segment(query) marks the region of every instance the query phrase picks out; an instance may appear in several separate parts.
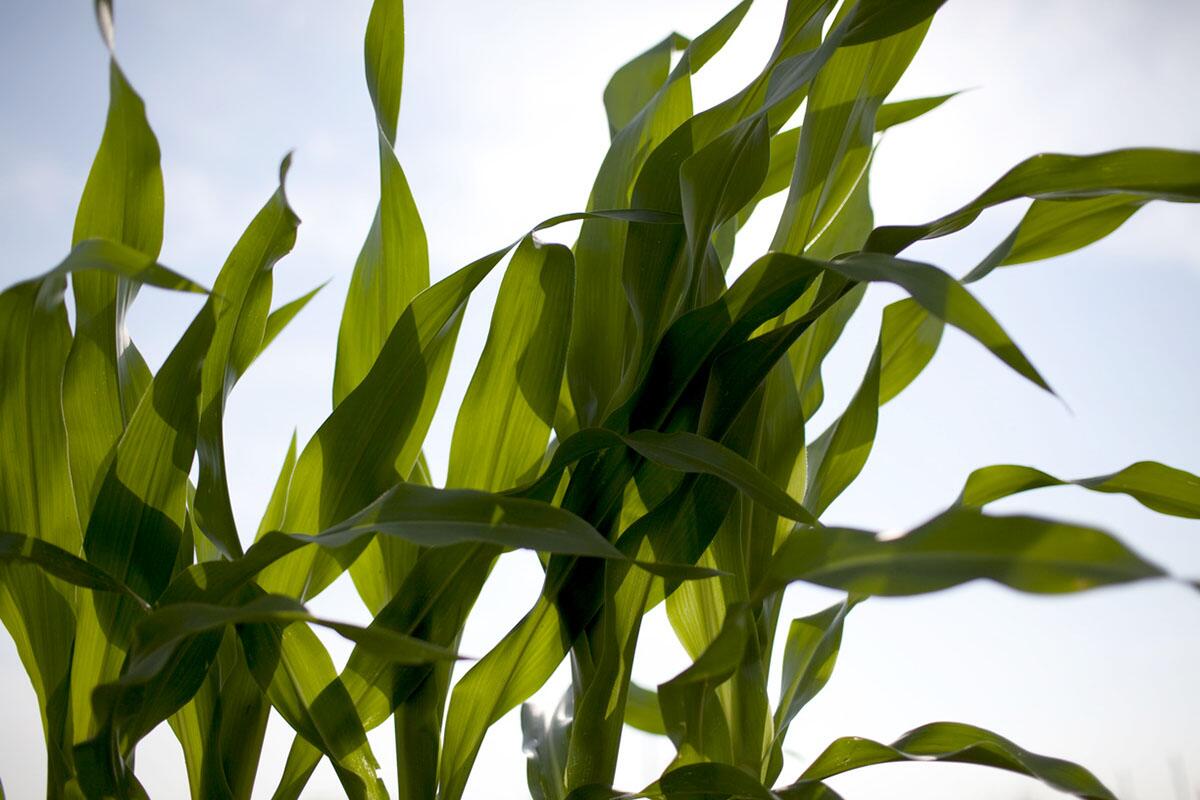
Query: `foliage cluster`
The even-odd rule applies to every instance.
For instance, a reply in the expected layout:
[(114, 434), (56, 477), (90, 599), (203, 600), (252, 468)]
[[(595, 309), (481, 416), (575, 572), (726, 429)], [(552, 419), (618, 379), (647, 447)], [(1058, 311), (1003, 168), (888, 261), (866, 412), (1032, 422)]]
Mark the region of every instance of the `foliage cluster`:
[[(750, 6), (745, 0), (692, 41), (674, 34), (618, 69), (603, 94), (612, 139), (585, 210), (553, 218), (431, 286), (423, 223), (393, 147), (400, 104), (404, 29), (402, 0), (375, 0), (365, 36), (366, 78), (378, 125), (380, 201), (354, 270), (340, 327), (331, 413), (304, 447), (293, 441), (256, 532), (238, 531), (229, 496), (222, 417), (233, 385), (313, 295), (272, 308), (272, 268), (293, 248), (298, 224), (281, 182), (233, 248), (210, 291), (159, 264), (164, 200), (159, 149), (140, 100), (113, 56), (108, 121), (79, 206), (72, 249), (59, 266), (0, 294), (0, 614), (38, 694), (48, 762), (48, 797), (144, 797), (133, 762), (138, 740), (166, 720), (182, 745), (193, 798), (249, 798), (271, 709), (296, 732), (276, 798), (298, 797), (319, 761), (328, 757), (350, 798), (386, 797), (366, 731), (392, 720), (402, 797), (459, 800), (488, 727), (530, 697), (568, 657), (574, 680), (554, 713), (522, 708), (530, 793), (539, 800), (631, 797), (611, 788), (625, 724), (670, 738), (677, 758), (639, 797), (835, 799), (825, 779), (859, 767), (894, 761), (957, 761), (1016, 771), (1083, 798), (1113, 797), (1090, 772), (969, 725), (937, 721), (889, 742), (839, 738), (797, 776), (781, 776), (787, 730), (831, 676), (848, 614), (871, 596), (916, 595), (986, 578), (1025, 592), (1056, 594), (1166, 576), (1105, 531), (1052, 519), (987, 514), (986, 504), (1022, 491), (1066, 484), (1130, 496), (1161, 514), (1200, 518), (1200, 478), (1151, 461), (1071, 482), (1025, 466), (997, 465), (972, 472), (953, 506), (898, 538), (820, 524), (820, 516), (865, 466), (880, 410), (928, 365), (948, 324), (975, 339), (1022, 378), (1049, 392), (1048, 384), (968, 287), (994, 270), (1067, 253), (1106, 236), (1151, 200), (1200, 201), (1200, 154), (1150, 148), (1022, 161), (966, 205), (924, 225), (874, 227), (867, 184), (877, 133), (935, 109), (947, 96), (887, 102), (941, 2), (917, 0), (789, 0), (778, 40), (760, 73), (728, 100), (694, 114), (690, 79), (722, 48)], [(535, 606), (454, 684), (450, 677), (465, 620), (499, 556), (513, 547), (537, 552), (546, 576)], [(472, 290), (505, 263), (485, 346), (456, 420), (445, 487), (432, 486), (422, 451)], [(884, 309), (878, 342), (856, 394), (826, 431), (805, 431), (823, 399), (822, 364), (872, 282), (898, 285), (907, 296)], [(962, 279), (898, 255), (915, 242), (960, 231), (990, 206), (1032, 197), (1020, 224)], [(125, 315), (142, 285), (204, 294), (205, 303), (155, 374), (125, 332)], [(661, 603), (693, 664), (654, 690), (631, 683), (642, 615)], [(771, 248), (735, 278), (728, 270), (738, 233), (763, 198), (787, 192)], [(315, 617), (303, 605), (348, 570), (373, 621), (360, 627)], [(845, 591), (845, 601), (779, 628), (782, 592), (799, 580)], [(355, 643), (349, 661), (338, 670), (312, 628), (328, 627)], [(575, 247), (540, 243), (535, 232), (568, 220), (583, 221)], [(97, 0), (101, 32), (112, 49), (112, 4)], [(781, 694), (768, 692), (773, 651), (782, 648)]]

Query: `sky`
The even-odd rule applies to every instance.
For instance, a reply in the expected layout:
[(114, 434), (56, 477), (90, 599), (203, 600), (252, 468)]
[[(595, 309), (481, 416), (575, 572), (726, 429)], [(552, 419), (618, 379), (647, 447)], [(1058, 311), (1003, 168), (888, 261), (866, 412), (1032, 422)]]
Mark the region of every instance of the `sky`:
[[(117, 3), (117, 52), (161, 142), (167, 196), (163, 262), (197, 280), (211, 281), (238, 235), (273, 190), (279, 159), (295, 149), (288, 195), (303, 221), (295, 249), (274, 271), (279, 302), (330, 282), (243, 379), (232, 397), (226, 422), (231, 492), (243, 528), (256, 524), (294, 428), (304, 442), (328, 412), (336, 330), (354, 258), (371, 221), (378, 192), (374, 126), (360, 59), (368, 0), (175, 3), (132, 0)], [(921, 522), (953, 500), (970, 470), (992, 463), (1027, 463), (1063, 477), (1096, 476), (1148, 458), (1200, 474), (1200, 252), (1194, 243), (1200, 208), (1152, 203), (1109, 239), (1070, 256), (998, 271), (973, 288), (1058, 392), (1061, 402), (1023, 382), (966, 337), (950, 331), (925, 375), (882, 411), (875, 449), (861, 478), (827, 512), (828, 522), (897, 531)], [(834, 679), (792, 726), (785, 780), (839, 735), (889, 740), (920, 723), (948, 719), (986, 726), (1032, 750), (1080, 761), (1124, 798), (1194, 798), (1200, 790), (1200, 596), (1166, 582), (1040, 599), (980, 583), (920, 598), (870, 601), (852, 612)], [(730, 0), (623, 0), (595, 3), (424, 0), (408, 2), (405, 81), (397, 148), (427, 228), (435, 280), (554, 214), (582, 208), (608, 141), (600, 92), (614, 68), (674, 30), (693, 36), (726, 11)], [(899, 99), (970, 89), (933, 114), (888, 133), (879, 149), (871, 186), (878, 223), (919, 223), (956, 208), (1021, 159), (1042, 151), (1084, 153), (1128, 146), (1200, 147), (1198, 4), (1186, 1), (949, 0), (893, 97)], [(107, 100), (106, 55), (85, 0), (5, 4), (0, 12), (0, 282), (5, 286), (53, 267), (69, 249), (74, 209), (101, 132)], [(1198, 523), (1155, 515), (1128, 498), (1052, 488), (1002, 501), (993, 510), (1048, 514), (1103, 527), (1178, 576), (1200, 577)], [(848, 798), (1012, 800), (1058, 796), (1023, 777), (962, 765), (893, 765), (862, 770), (831, 782)], [(13, 799), (43, 794), (44, 768), (35, 699), (9, 638), (0, 636), (0, 778)], [(541, 574), (532, 555), (505, 555), (481, 597), (461, 646), (467, 655), (485, 653), (534, 601)], [(758, 0), (729, 46), (695, 79), (697, 109), (721, 100), (757, 72), (774, 41), (783, 0)], [(852, 395), (871, 355), (881, 307), (899, 295), (874, 288), (827, 364), (827, 401), (809, 430), (822, 430)], [(444, 475), (451, 425), (486, 333), (498, 272), (473, 300), (427, 450), (435, 473)], [(518, 719), (511, 713), (488, 734), (467, 797), (525, 798)], [(911, 249), (909, 254), (961, 275), (1006, 234), (1025, 208), (1015, 203), (987, 213), (968, 231)], [(130, 331), (152, 364), (159, 363), (198, 305), (195, 299), (146, 289), (131, 312)], [(154, 798), (185, 797), (180, 748), (164, 725), (139, 747), (137, 770)], [(647, 686), (668, 679), (688, 664), (660, 610), (646, 624), (633, 675)], [(618, 768), (619, 785), (635, 789), (655, 777), (672, 756), (667, 740), (630, 732)], [(765, 251), (782, 199), (762, 205), (739, 241), (735, 269)], [(273, 717), (255, 792), (265, 798), (274, 788), (292, 735)], [(351, 584), (342, 580), (311, 604), (324, 615), (367, 621)], [(784, 619), (810, 613), (836, 600), (835, 592), (795, 586), (785, 602)], [(389, 786), (396, 785), (390, 724), (370, 734)], [(326, 762), (313, 777), (307, 797), (339, 797), (340, 787)], [(562, 669), (535, 699), (553, 703), (569, 679)], [(350, 649), (335, 637), (325, 639), (337, 660)], [(546, 235), (569, 243), (574, 231), (565, 225)]]

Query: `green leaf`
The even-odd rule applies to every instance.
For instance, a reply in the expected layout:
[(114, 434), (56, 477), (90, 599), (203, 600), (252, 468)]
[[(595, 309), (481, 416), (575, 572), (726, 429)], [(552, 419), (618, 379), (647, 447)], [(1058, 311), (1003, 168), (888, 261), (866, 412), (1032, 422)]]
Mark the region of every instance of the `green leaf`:
[(322, 284), (312, 290), (297, 298), (284, 304), (269, 314), (264, 327), (263, 339), (260, 348), (260, 353), (266, 349), (299, 312), (307, 305), (326, 284)]
[(829, 268), (851, 279), (861, 281), (883, 281), (896, 284), (907, 292), (929, 312), (973, 337), (1016, 372), (1047, 391), (1053, 391), (999, 324), (963, 285), (947, 274), (933, 266), (872, 253), (862, 253), (829, 263)]
[[(71, 469), (79, 517), (86, 525), (110, 456), (150, 381), (150, 372), (137, 348), (129, 343), (124, 324), (125, 313), (136, 293), (136, 286), (121, 280), (119, 276), (93, 271), (77, 273), (72, 280), (76, 329), (64, 379), (63, 406), (71, 442)], [(109, 106), (104, 130), (76, 215), (72, 244), (78, 246), (92, 239), (107, 239), (123, 249), (104, 246), (104, 263), (116, 255), (130, 260), (140, 253), (147, 268), (157, 259), (163, 239), (163, 185), (158, 143), (146, 119), (145, 108), (113, 57), (110, 61)], [(102, 34), (112, 51), (111, 5), (96, 4)]]
[[(918, 50), (927, 29), (919, 17), (882, 35), (860, 38), (857, 43), (871, 42), (859, 47), (842, 47), (831, 53), (827, 63), (812, 80), (788, 195), (770, 249), (800, 255), (829, 227), (865, 175), (870, 162), (878, 110)], [(870, 7), (879, 3), (866, 2), (855, 5), (836, 30), (848, 30), (846, 44), (850, 44), (866, 19), (877, 13)], [(890, 14), (897, 8), (915, 6), (911, 3), (892, 4), (879, 11)], [(832, 33), (825, 44), (838, 41)]]
[(729, 723), (715, 693), (717, 687), (729, 680), (752, 650), (747, 644), (754, 635), (754, 622), (748, 606), (735, 606), (728, 609), (720, 632), (689, 668), (658, 687), (659, 702), (667, 734), (679, 751), (678, 759), (685, 763), (704, 761), (730, 763), (733, 759), (733, 747)]
[(980, 279), (997, 267), (1025, 263), (1049, 258), (1077, 250), (1106, 236), (1114, 231), (1149, 201), (1145, 197), (1111, 194), (1097, 197), (1063, 200), (1038, 199), (1034, 201), (1012, 233), (967, 275), (963, 279), (964, 283)]
[(916, 119), (937, 108), (962, 92), (953, 92), (946, 94), (892, 102), (883, 104), (877, 112), (875, 120), (876, 131), (881, 132)]
[(62, 295), (66, 285), (60, 276), (21, 283), (0, 293), (0, 531), (0, 616), (37, 696), (46, 748), (47, 798), (57, 798), (72, 772), (66, 740), (69, 736), (69, 674), (73, 644), (75, 594), (74, 589), (48, 577), (27, 560), (54, 561), (59, 578), (91, 570), (74, 562), (81, 548), (82, 536), (71, 484), (67, 437), (62, 415), (62, 377), (72, 339)]
[(756, 502), (786, 518), (807, 523), (815, 522), (814, 516), (768, 478), (749, 461), (718, 442), (683, 431), (663, 434), (648, 429), (624, 435), (623, 441), (640, 454), (662, 466), (685, 472), (709, 474), (720, 478)]
[(1010, 170), (974, 200), (957, 210), (924, 225), (882, 227), (873, 232), (866, 249), (876, 252), (896, 254), (918, 240), (940, 237), (960, 230), (975, 220), (984, 209), (1020, 197), (1050, 200), (1099, 197), (1116, 194), (1131, 198), (1200, 202), (1200, 153), (1165, 149), (1140, 148), (1120, 150), (1085, 156), (1042, 154), (1027, 159)]
[[(771, 137), (769, 166), (766, 178), (752, 201), (739, 211), (737, 217), (737, 228), (743, 227), (759, 202), (789, 187), (799, 151), (802, 129), (798, 127), (780, 131)], [(918, 118), (935, 109), (958, 93), (886, 103), (881, 106), (875, 116), (875, 132), (877, 133)]]
[(199, 603), (175, 603), (156, 609), (137, 626), (131, 665), (122, 678), (145, 675), (134, 666), (150, 665), (161, 659), (163, 651), (168, 651), (187, 638), (229, 625), (305, 623), (325, 627), (395, 663), (406, 664), (421, 664), (458, 658), (455, 653), (421, 640), (399, 634), (379, 626), (363, 627), (313, 616), (295, 599), (275, 595), (261, 595), (241, 605), (222, 606)]
[(860, 0), (851, 18), (851, 23), (844, 39), (844, 45), (857, 45), (893, 36), (921, 23), (932, 16), (947, 0)]
[(284, 460), (256, 533), (256, 541), (271, 531), (277, 530), (282, 526), (286, 511), (286, 504), (290, 485), (294, 471), (297, 457), (297, 436), (294, 430)]
[[(770, 135), (766, 115), (755, 115), (724, 133), (683, 161), (679, 168), (680, 204), (688, 240), (689, 278), (694, 280), (699, 274), (713, 236), (719, 226), (736, 215), (739, 210), (752, 201), (767, 176), (770, 159)], [(657, 325), (651, 325), (650, 330), (656, 342), (660, 332)], [(660, 284), (656, 287), (661, 293), (664, 287)], [(646, 302), (643, 307), (651, 307), (652, 303)]]
[(288, 204), (285, 192), (285, 181), (291, 158), (289, 154), (281, 163), (278, 188), (252, 221), (231, 251), (214, 284), (214, 292), (220, 299), (214, 333), (203, 363), (199, 424), (196, 443), (199, 463), (199, 475), (192, 507), (198, 528), (228, 558), (242, 553), (229, 492), (225, 459), (224, 416), (227, 399), (235, 384), (263, 348), (273, 283), (272, 271), (276, 262), (290, 251), (295, 241), (299, 220)]
[(624, 718), (625, 724), (647, 733), (666, 735), (666, 729), (658, 699), (657, 691), (643, 687), (631, 681), (627, 699)]
[(778, 800), (775, 794), (750, 775), (727, 764), (706, 763), (687, 765), (671, 770), (636, 796), (660, 797), (664, 800)]
[[(191, 544), (183, 538), (188, 479), (196, 445), (201, 369), (215, 326), (215, 298), (210, 297), (167, 359), (140, 402), (108, 466), (85, 531), (83, 547), (88, 561), (127, 585), (140, 596), (153, 603), (169, 583), (182, 547), (190, 557)], [(94, 596), (81, 594), (71, 678), (74, 734), (77, 744), (96, 735), (96, 719), (91, 713), (89, 699), (92, 688), (117, 678), (127, 647), (131, 623), (137, 618), (138, 607), (118, 597)]]
[(931, 315), (910, 297), (885, 306), (877, 346), (860, 387), (841, 416), (808, 447), (806, 503), (819, 515), (860, 475), (871, 452), (878, 423), (878, 410), (911, 383), (929, 363), (939, 344), (944, 324), (940, 319)]
[(768, 576), (757, 592), (761, 597), (794, 581), (801, 580), (864, 595), (903, 596), (931, 592), (986, 578), (1025, 592), (1048, 594), (1066, 593), (1163, 576), (1163, 570), (1139, 557), (1109, 534), (1093, 528), (1029, 516), (990, 516), (973, 509), (951, 509), (898, 538), (882, 539), (868, 532), (841, 528), (801, 529), (790, 535), (777, 553)]
[(924, 369), (937, 351), (944, 328), (944, 321), (932, 315), (913, 299), (908, 298), (891, 303), (884, 308), (880, 337), (882, 362), (879, 383), (879, 406), (884, 405), (906, 388)]
[(615, 138), (618, 132), (631, 122), (654, 97), (669, 77), (671, 53), (682, 50), (691, 43), (679, 34), (673, 34), (619, 68), (610, 79), (604, 90), (603, 98), (611, 138)]
[[(793, 620), (789, 626), (784, 652), (780, 700), (774, 716), (775, 736), (772, 745), (773, 757), (782, 767), (782, 746), (791, 723), (802, 708), (824, 688), (830, 678), (838, 657), (846, 616), (858, 601), (857, 597), (848, 599), (815, 614)], [(778, 773), (768, 776), (773, 780)]]
[(47, 574), (78, 587), (123, 595), (147, 608), (146, 602), (121, 582), (97, 567), (46, 540), (7, 531), (0, 531), (0, 563), (27, 563), (35, 566)]
[(151, 256), (115, 241), (102, 238), (88, 238), (78, 242), (67, 255), (47, 276), (72, 274), (76, 283), (90, 273), (107, 274), (107, 276), (125, 279), (131, 284), (144, 284), (166, 289), (203, 294), (210, 293), (206, 288), (159, 263)]
[(462, 542), (485, 542), (508, 547), (521, 547), (540, 551), (621, 559), (621, 554), (587, 523), (570, 512), (536, 501), (463, 489), (439, 489), (412, 484), (400, 484), (358, 513), (316, 536), (303, 538), (327, 547), (342, 547), (374, 531), (382, 535), (401, 537), (424, 546), (444, 546)]
[(380, 151), (382, 200), (354, 268), (339, 331), (334, 387), (334, 403), (339, 405), (366, 376), (411, 300), (428, 286), (428, 252), (424, 229), (406, 178), (393, 152), (381, 133), (379, 144)]
[(1200, 520), (1200, 477), (1156, 462), (1142, 461), (1111, 474), (1073, 480), (1063, 480), (1036, 469), (1017, 465), (995, 465), (975, 470), (971, 473), (957, 501), (961, 506), (978, 507), (1021, 492), (1051, 486), (1074, 485), (1100, 492), (1126, 494), (1145, 506), (1160, 513)]
[(354, 268), (340, 325), (334, 383), (334, 405), (338, 406), (365, 377), (412, 299), (429, 285), (428, 249), (424, 228), (405, 175), (394, 152), (402, 85), (404, 46), (403, 0), (374, 0), (368, 22), (364, 48), (367, 84), (373, 102), (378, 132), (378, 146), (380, 169), (380, 203)]
[(819, 516), (860, 473), (866, 462), (872, 447), (876, 432), (880, 399), (881, 347), (877, 346), (869, 364), (866, 375), (844, 413), (819, 437), (808, 447), (809, 479), (805, 494), (805, 503)]
[(366, 80), (378, 126), (389, 142), (395, 140), (402, 91), (404, 50), (404, 17), (402, 0), (376, 0), (372, 6), (365, 33), (364, 52)]
[[(570, 344), (568, 370), (570, 395), (581, 427), (597, 425), (608, 412), (625, 370), (623, 352), (609, 343), (623, 341), (627, 326), (632, 322), (622, 280), (627, 226), (603, 218), (584, 221), (575, 250), (577, 266), (577, 287), (574, 313), (575, 331)], [(735, 31), (750, 6), (749, 0), (745, 0), (688, 44), (673, 71), (636, 116), (615, 135), (598, 172), (590, 194), (589, 209), (619, 209), (631, 206), (635, 181), (650, 154), (692, 114), (691, 79)]]
[(570, 638), (554, 605), (543, 596), (513, 629), (463, 676), (454, 687), (447, 716), (439, 774), (440, 798), (458, 798), (462, 796), (470, 770), (487, 729), (506, 712), (532, 695), (549, 677), (565, 655)]
[(280, 715), (299, 733), (329, 757), (348, 797), (378, 799), (388, 796), (378, 773), (378, 764), (372, 752), (354, 705), (323, 646), (306, 625), (289, 625), (283, 628), (269, 625), (252, 625), (239, 630), (239, 636), (252, 675)]
[(990, 731), (960, 723), (936, 722), (914, 729), (890, 745), (855, 737), (845, 737), (832, 743), (802, 775), (798, 783), (777, 792), (785, 800), (797, 800), (810, 797), (805, 791), (807, 784), (862, 767), (877, 764), (909, 761), (930, 762), (937, 761), (975, 764), (1003, 769), (1036, 778), (1051, 788), (1088, 800), (1116, 800), (1111, 792), (1086, 769), (1070, 762), (1033, 753)]
[(37, 537), (74, 555), (81, 551), (82, 537), (80, 522), (75, 510), (68, 456), (67, 432), (61, 415), (63, 373), (72, 341), (63, 295), (66, 283), (61, 276), (51, 276), (41, 280), (24, 282), (0, 292), (0, 529)]
[(570, 335), (574, 284), (574, 261), (570, 250), (560, 245), (541, 245), (532, 236), (524, 238), (514, 253), (501, 285), (485, 346), (461, 406), (452, 438), (447, 486), (491, 490), (507, 489), (531, 477), (541, 464), (554, 420)]

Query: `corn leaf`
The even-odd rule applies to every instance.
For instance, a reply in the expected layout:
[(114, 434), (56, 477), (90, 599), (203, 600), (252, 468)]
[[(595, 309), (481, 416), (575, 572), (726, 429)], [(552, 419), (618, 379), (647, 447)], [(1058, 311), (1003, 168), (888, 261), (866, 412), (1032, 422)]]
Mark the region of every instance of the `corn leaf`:
[(1086, 769), (1070, 762), (1033, 753), (990, 731), (959, 723), (937, 722), (912, 730), (889, 746), (867, 739), (847, 737), (832, 743), (802, 775), (797, 784), (779, 791), (780, 797), (789, 800), (811, 797), (805, 793), (807, 782), (821, 780), (853, 769), (876, 764), (909, 761), (940, 761), (976, 764), (1003, 769), (1036, 778), (1052, 788), (1088, 800), (1113, 800), (1113, 794)]
[[(64, 378), (63, 407), (72, 443), (70, 451), (72, 474), (80, 520), (88, 519), (114, 445), (121, 436), (150, 381), (149, 370), (124, 328), (125, 311), (136, 295), (136, 287), (115, 276), (93, 271), (76, 275), (72, 284), (76, 315), (76, 331)], [(146, 118), (144, 104), (128, 82), (112, 54), (109, 66), (109, 106), (104, 131), (77, 210), (72, 244), (77, 246), (89, 239), (105, 239), (124, 247), (120, 254), (142, 253), (149, 267), (157, 258), (163, 239), (163, 187), (159, 146)], [(96, 7), (102, 35), (112, 52), (111, 3), (98, 1)]]
[(857, 603), (857, 599), (851, 598), (817, 613), (793, 620), (789, 627), (784, 652), (780, 701), (775, 714), (775, 739), (772, 748), (781, 750), (784, 738), (791, 723), (802, 708), (823, 689), (832, 674), (839, 652), (846, 615)]
[(1033, 468), (1016, 465), (996, 465), (975, 470), (969, 476), (957, 502), (961, 506), (978, 507), (1021, 492), (1051, 486), (1074, 485), (1100, 492), (1126, 494), (1148, 508), (1163, 514), (1200, 520), (1200, 477), (1156, 462), (1141, 461), (1112, 474), (1066, 481)]
[[(210, 298), (169, 356), (136, 409), (108, 467), (84, 534), (83, 549), (88, 561), (130, 587), (135, 592), (153, 603), (167, 586), (183, 545), (192, 546), (182, 539), (188, 478), (196, 443), (201, 369), (215, 326), (215, 300)], [(71, 677), (75, 740), (79, 743), (97, 732), (89, 701), (92, 688), (117, 678), (128, 644), (130, 623), (137, 618), (137, 606), (119, 598), (82, 594)]]
[(1160, 199), (1181, 202), (1200, 202), (1200, 153), (1167, 149), (1135, 148), (1082, 156), (1041, 153), (1016, 165), (974, 200), (955, 211), (924, 225), (882, 227), (873, 232), (866, 248), (871, 251), (896, 254), (918, 240), (944, 236), (966, 227), (986, 208), (1021, 197), (1049, 200), (1124, 195), (1127, 201), (1134, 197), (1144, 200)]
[[(575, 249), (578, 279), (574, 315), (575, 333), (571, 339), (568, 372), (570, 396), (581, 427), (596, 425), (608, 413), (625, 369), (622, 352), (604, 343), (622, 341), (631, 319), (622, 281), (627, 226), (604, 219), (591, 219), (584, 222)], [(590, 194), (589, 209), (627, 209), (633, 201), (634, 183), (650, 154), (692, 114), (691, 75), (701, 69), (737, 28), (751, 3), (745, 0), (687, 45), (677, 65), (637, 115), (616, 134), (601, 165)]]
[(73, 770), (69, 750), (69, 674), (73, 641), (75, 593), (72, 587), (48, 578), (37, 565), (62, 579), (104, 583), (78, 556), (83, 540), (71, 485), (66, 430), (61, 414), (63, 372), (72, 340), (62, 296), (65, 286), (62, 277), (51, 277), (42, 282), (26, 282), (0, 292), (0, 530), (0, 614), (37, 696), (46, 748), (48, 798), (60, 798)]
[(796, 530), (780, 548), (759, 594), (775, 590), (797, 579), (865, 595), (903, 596), (936, 591), (985, 578), (1025, 592), (1049, 594), (1065, 593), (1163, 576), (1163, 570), (1139, 557), (1116, 539), (1098, 529), (1028, 516), (990, 516), (973, 509), (950, 509), (899, 538), (883, 539), (864, 531), (839, 528)]
[(375, 0), (369, 16), (364, 47), (367, 83), (374, 109), (377, 127), (380, 170), (380, 202), (369, 232), (355, 265), (340, 326), (334, 382), (334, 406), (338, 405), (364, 379), (412, 298), (429, 285), (428, 249), (424, 229), (406, 178), (393, 149), (401, 100), (404, 50), (404, 17), (402, 0)]
[(226, 401), (236, 382), (263, 348), (272, 291), (272, 270), (276, 262), (290, 251), (295, 241), (299, 221), (287, 202), (284, 185), (290, 162), (290, 155), (281, 163), (278, 189), (252, 221), (231, 252), (214, 285), (214, 292), (221, 299), (211, 343), (203, 365), (197, 449), (200, 470), (193, 506), (197, 526), (225, 556), (241, 555), (242, 549), (233, 515), (226, 470), (223, 420)]

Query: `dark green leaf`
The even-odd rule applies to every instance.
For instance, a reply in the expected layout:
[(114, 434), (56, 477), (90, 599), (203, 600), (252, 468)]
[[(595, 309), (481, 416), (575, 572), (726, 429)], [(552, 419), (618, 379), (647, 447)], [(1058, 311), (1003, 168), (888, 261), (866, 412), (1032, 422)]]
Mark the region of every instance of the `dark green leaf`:
[(790, 535), (773, 560), (769, 575), (758, 593), (764, 595), (798, 579), (864, 595), (902, 596), (937, 591), (984, 577), (1025, 592), (1055, 594), (1072, 592), (1163, 576), (1162, 570), (1144, 560), (1108, 534), (1098, 529), (1027, 516), (989, 516), (973, 509), (950, 509), (901, 537), (884, 539), (864, 531), (839, 528), (801, 529)]

